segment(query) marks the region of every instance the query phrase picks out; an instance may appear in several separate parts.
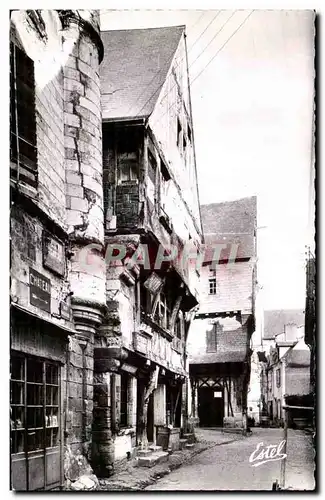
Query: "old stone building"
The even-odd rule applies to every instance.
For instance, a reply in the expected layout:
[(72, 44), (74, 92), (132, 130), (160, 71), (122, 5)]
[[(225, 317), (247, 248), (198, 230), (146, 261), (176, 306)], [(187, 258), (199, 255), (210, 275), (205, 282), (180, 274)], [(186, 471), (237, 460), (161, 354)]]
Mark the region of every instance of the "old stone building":
[(208, 205), (203, 205), (201, 209), (205, 243), (204, 262), (201, 273), (200, 306), (191, 325), (189, 339), (189, 353), (191, 388), (191, 416), (199, 422), (200, 426), (246, 428), (247, 394), (250, 374), (251, 336), (254, 330), (255, 318), (254, 312), (256, 249), (255, 240), (256, 218), (256, 196), (235, 201)]
[(148, 445), (178, 446), (180, 428), (187, 429), (187, 385), (188, 375), (186, 351), (186, 342), (192, 309), (198, 304), (198, 274), (194, 268), (189, 268), (186, 253), (197, 254), (202, 241), (195, 160), (194, 141), (184, 26), (176, 27), (102, 32), (104, 57), (100, 70), (103, 122), (103, 163), (106, 260), (107, 267), (106, 298), (108, 310), (97, 337), (94, 353), (94, 415), (93, 444), (96, 473), (106, 476), (140, 447), (140, 459), (151, 459)]
[[(264, 313), (262, 339), (263, 350), (266, 356), (261, 364), (261, 398), (265, 416), (267, 416), (269, 422), (280, 423), (283, 421), (283, 412), (281, 407), (284, 403), (284, 394), (283, 389), (285, 381), (281, 382), (285, 372), (285, 368), (282, 368), (286, 361), (284, 355), (288, 349), (293, 348), (297, 342), (304, 334), (302, 330), (305, 320), (304, 311), (300, 309), (284, 309), (282, 310), (265, 310)], [(301, 381), (303, 386), (309, 385), (309, 375), (306, 380), (306, 366), (309, 366), (309, 359), (307, 365), (305, 358), (302, 364), (302, 376), (296, 371), (297, 380)], [(278, 368), (282, 374), (281, 379), (277, 374), (277, 380), (273, 367), (279, 363)], [(283, 357), (283, 363), (279, 360)], [(305, 394), (305, 390), (301, 394)]]
[[(94, 335), (105, 312), (106, 306), (104, 266), (97, 265), (104, 261), (100, 249), (104, 247), (104, 225), (102, 181), (101, 124), (99, 66), (104, 54), (99, 29), (99, 15), (97, 11), (11, 10), (10, 33), (10, 177), (11, 199), (11, 388), (10, 392), (11, 448), (11, 487), (16, 490), (37, 490), (58, 488), (68, 479), (74, 480), (89, 468), (88, 462), (91, 458), (93, 389), (93, 361)], [(98, 249), (93, 251), (93, 267), (81, 268), (79, 254), (89, 243), (96, 244)]]

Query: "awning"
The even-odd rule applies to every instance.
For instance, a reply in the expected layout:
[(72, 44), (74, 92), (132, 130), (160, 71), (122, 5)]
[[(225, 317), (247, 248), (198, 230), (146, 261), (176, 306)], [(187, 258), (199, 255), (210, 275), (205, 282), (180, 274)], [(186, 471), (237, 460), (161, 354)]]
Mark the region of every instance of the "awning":
[(55, 322), (47, 318), (41, 316), (37, 314), (22, 306), (12, 302), (11, 305), (12, 307), (38, 319), (39, 320), (43, 321), (52, 325), (60, 329), (68, 332), (69, 334), (74, 335), (78, 333), (76, 330)]

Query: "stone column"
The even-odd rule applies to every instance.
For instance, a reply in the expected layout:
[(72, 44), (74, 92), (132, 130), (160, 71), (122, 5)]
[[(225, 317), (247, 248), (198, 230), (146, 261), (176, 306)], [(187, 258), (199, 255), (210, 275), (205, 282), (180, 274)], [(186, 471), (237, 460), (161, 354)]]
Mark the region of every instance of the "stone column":
[(92, 445), (92, 464), (97, 475), (101, 477), (108, 477), (113, 473), (114, 455), (114, 443), (112, 438), (111, 423), (111, 407), (112, 403), (111, 384), (111, 378), (112, 376), (110, 372), (103, 372), (105, 373), (95, 374), (94, 381), (94, 409), (93, 430), (92, 434), (93, 438)]
[(99, 21), (99, 12), (87, 10), (58, 10), (62, 25), (64, 102), (64, 130), (66, 197), (66, 219), (69, 238), (69, 278), (74, 324), (78, 334), (72, 338), (70, 351), (69, 404), (67, 411), (72, 417), (72, 430), (67, 437), (68, 453), (78, 463), (83, 458), (90, 459), (92, 435), (93, 401), (94, 337), (101, 323), (106, 306), (105, 291), (104, 232), (101, 144), (102, 138), (102, 124), (100, 102), (99, 64), (103, 56), (103, 46), (100, 38)]
[(135, 377), (131, 376), (129, 377), (128, 386), (128, 401), (127, 408), (128, 416), (127, 421), (129, 426), (136, 427), (137, 411), (137, 380)]

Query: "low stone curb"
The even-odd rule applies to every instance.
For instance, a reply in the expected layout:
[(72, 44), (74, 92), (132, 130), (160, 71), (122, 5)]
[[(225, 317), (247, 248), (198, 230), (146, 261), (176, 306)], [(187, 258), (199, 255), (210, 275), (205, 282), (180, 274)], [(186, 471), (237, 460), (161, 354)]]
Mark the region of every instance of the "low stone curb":
[(168, 463), (160, 464), (155, 466), (150, 469), (135, 467), (130, 464), (125, 471), (108, 479), (99, 479), (99, 485), (98, 489), (104, 491), (137, 491), (145, 489), (148, 486), (153, 484), (163, 477), (167, 475), (174, 470), (189, 462), (197, 455), (213, 447), (231, 443), (243, 438), (243, 436), (237, 436), (223, 442), (218, 443), (211, 441), (200, 441), (195, 443), (195, 448), (192, 450), (183, 450), (172, 453), (169, 457)]

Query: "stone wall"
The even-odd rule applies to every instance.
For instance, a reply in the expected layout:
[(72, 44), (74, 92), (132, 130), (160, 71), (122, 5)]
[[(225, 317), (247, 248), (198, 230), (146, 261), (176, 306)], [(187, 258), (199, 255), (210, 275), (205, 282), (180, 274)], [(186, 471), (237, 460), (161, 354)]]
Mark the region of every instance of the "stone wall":
[[(65, 477), (72, 481), (85, 472), (92, 473), (88, 462), (91, 458), (93, 407), (93, 365), (94, 335), (101, 322), (106, 303), (105, 290), (105, 271), (103, 255), (104, 232), (102, 177), (100, 86), (98, 73), (102, 52), (99, 28), (99, 15), (94, 11), (70, 11), (42, 10), (36, 11), (13, 11), (11, 15), (12, 25), (12, 37), (34, 62), (38, 184), (35, 192), (29, 191), (15, 203), (12, 212), (12, 248), (11, 260), (12, 274), (11, 293), (16, 305), (62, 328), (75, 328), (75, 333), (67, 343), (67, 333), (64, 329), (66, 341), (61, 347), (60, 355), (64, 364), (62, 384), (62, 405), (65, 445)], [(29, 271), (30, 266), (50, 280), (51, 286), (50, 312), (31, 305), (29, 298), (30, 279)], [(25, 335), (13, 336), (12, 348), (46, 357), (51, 357), (53, 338), (42, 332), (34, 340), (29, 338), (27, 329)], [(44, 249), (43, 234), (46, 230), (63, 244), (63, 252), (60, 261), (64, 262), (63, 271), (58, 273), (44, 266)], [(62, 301), (73, 309), (73, 322), (63, 318), (60, 307)], [(88, 253), (89, 243), (95, 247)]]

